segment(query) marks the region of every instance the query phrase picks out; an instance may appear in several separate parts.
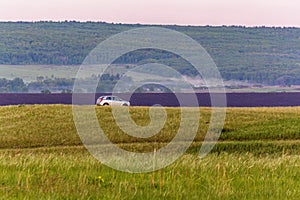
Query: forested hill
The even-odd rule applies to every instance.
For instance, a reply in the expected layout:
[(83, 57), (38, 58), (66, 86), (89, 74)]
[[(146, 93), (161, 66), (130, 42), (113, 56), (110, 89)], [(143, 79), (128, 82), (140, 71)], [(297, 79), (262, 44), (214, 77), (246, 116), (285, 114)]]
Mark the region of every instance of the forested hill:
[[(200, 43), (210, 54), (215, 61), (220, 70), (222, 75), (225, 80), (238, 80), (269, 84), (282, 84), (286, 85), (295, 84), (300, 85), (300, 28), (275, 28), (261, 27), (251, 28), (231, 26), (232, 27), (219, 27), (203, 26), (199, 27), (191, 26), (162, 26), (185, 33)], [(112, 35), (132, 28), (145, 27), (144, 25), (133, 25), (111, 24), (100, 22), (88, 22), (84, 23), (74, 22), (2, 22), (0, 25), (0, 64), (13, 65), (24, 64), (55, 65), (77, 65), (81, 63), (88, 53), (102, 41)], [(145, 50), (148, 53), (127, 54), (117, 61), (119, 63), (141, 63), (148, 59), (163, 61), (166, 64), (173, 65), (183, 73), (188, 74), (193, 74), (193, 70), (190, 70), (186, 63), (180, 61), (172, 55), (164, 55), (164, 52)]]

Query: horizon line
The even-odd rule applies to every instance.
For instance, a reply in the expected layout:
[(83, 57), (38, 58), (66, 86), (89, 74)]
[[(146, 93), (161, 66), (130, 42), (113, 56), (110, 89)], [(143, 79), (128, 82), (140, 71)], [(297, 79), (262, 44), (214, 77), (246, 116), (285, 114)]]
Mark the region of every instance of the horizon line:
[(105, 21), (87, 20), (0, 20), (0, 23), (41, 23), (45, 22), (52, 23), (99, 23), (117, 25), (131, 25), (152, 26), (170, 26), (191, 27), (231, 27), (252, 28), (300, 28), (300, 26), (282, 25), (255, 25), (235, 24), (217, 24), (219, 25), (213, 24), (186, 24), (166, 23), (140, 23), (120, 22), (109, 22)]

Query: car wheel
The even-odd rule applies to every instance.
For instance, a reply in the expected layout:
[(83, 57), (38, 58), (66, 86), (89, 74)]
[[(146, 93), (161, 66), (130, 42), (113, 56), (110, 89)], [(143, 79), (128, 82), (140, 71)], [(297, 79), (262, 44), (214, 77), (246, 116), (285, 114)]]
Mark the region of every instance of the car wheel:
[(103, 106), (109, 106), (109, 104), (108, 103), (104, 103)]
[(123, 104), (123, 106), (128, 106), (128, 104)]

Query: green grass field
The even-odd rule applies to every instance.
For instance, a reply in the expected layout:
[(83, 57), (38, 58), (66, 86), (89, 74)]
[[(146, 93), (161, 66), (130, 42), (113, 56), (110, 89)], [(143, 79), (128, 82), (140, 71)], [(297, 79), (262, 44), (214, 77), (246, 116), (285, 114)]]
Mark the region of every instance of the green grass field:
[[(142, 174), (133, 174), (116, 171), (102, 164), (90, 155), (83, 146), (77, 134), (72, 116), (72, 107), (64, 105), (0, 106), (0, 199), (298, 199), (300, 195), (300, 107), (272, 108), (228, 108), (225, 125), (218, 143), (210, 154), (201, 160), (198, 156), (199, 150), (207, 129), (211, 110), (207, 108), (201, 108), (200, 128), (192, 145), (182, 157), (170, 166), (155, 172)], [(146, 139), (137, 139), (123, 133), (115, 123), (109, 107), (95, 107), (100, 124), (110, 140), (120, 147), (131, 151), (146, 152), (165, 145), (173, 138), (177, 131), (181, 111), (177, 108), (167, 108), (167, 122), (159, 134)], [(130, 107), (130, 113), (136, 123), (142, 126), (149, 124), (149, 109), (145, 107)]]

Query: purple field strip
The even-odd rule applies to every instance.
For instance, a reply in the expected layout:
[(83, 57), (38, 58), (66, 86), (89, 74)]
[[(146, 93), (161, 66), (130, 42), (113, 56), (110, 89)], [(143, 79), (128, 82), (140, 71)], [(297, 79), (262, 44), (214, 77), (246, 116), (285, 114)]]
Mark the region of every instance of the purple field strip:
[[(287, 106), (300, 106), (300, 93), (227, 93), (227, 107), (264, 107)], [(0, 105), (9, 105), (32, 104), (72, 104), (72, 94), (22, 94), (15, 93), (11, 94), (0, 94)], [(127, 94), (118, 94), (118, 96), (122, 98), (130, 101), (132, 106), (151, 106), (157, 104), (164, 106), (172, 107), (176, 107), (180, 106), (179, 102), (174, 94), (170, 93), (138, 93), (131, 96)], [(184, 103), (180, 105), (183, 106), (191, 107), (200, 106), (211, 106), (210, 95), (207, 93), (200, 93), (196, 94), (197, 98), (199, 102), (197, 105), (191, 101), (189, 101), (193, 96), (195, 94), (185, 94), (181, 93), (176, 95), (180, 98), (178, 99), (183, 99)], [(107, 95), (108, 94), (74, 94), (77, 98), (77, 102), (74, 102), (74, 104), (94, 104), (98, 96)], [(220, 94), (214, 94), (217, 99)]]

